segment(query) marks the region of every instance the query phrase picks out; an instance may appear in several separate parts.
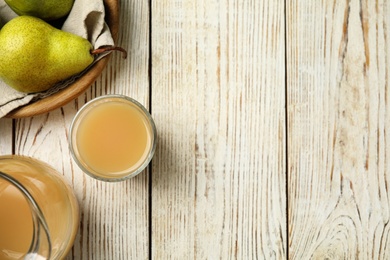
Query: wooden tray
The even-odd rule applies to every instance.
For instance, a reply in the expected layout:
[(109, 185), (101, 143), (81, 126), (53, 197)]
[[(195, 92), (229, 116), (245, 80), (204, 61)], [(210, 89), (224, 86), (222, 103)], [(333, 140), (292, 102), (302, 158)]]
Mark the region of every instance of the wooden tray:
[[(7, 114), (6, 117), (11, 118), (18, 118), (31, 117), (37, 115), (46, 113), (63, 106), (76, 98), (86, 90), (90, 86), (91, 86), (96, 79), (101, 73), (108, 62), (110, 55), (108, 55), (100, 60), (85, 74), (76, 81), (64, 89), (48, 97), (29, 104), (16, 109)], [(112, 36), (115, 43), (117, 40), (119, 25), (119, 0), (103, 0), (105, 5), (106, 10), (105, 19), (111, 31)]]

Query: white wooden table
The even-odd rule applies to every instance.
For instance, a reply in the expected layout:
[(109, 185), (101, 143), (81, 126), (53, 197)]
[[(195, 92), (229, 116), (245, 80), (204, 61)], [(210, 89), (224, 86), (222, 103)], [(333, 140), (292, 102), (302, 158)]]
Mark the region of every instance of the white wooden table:
[[(319, 1), (277, 0), (273, 1), (255, 0), (163, 0), (159, 1), (121, 0), (121, 22), (118, 44), (128, 50), (129, 58), (124, 60), (120, 54), (111, 55), (109, 64), (95, 83), (75, 101), (48, 114), (24, 119), (0, 119), (0, 153), (28, 155), (46, 161), (63, 174), (74, 188), (82, 210), (79, 232), (69, 259), (390, 259), (390, 1), (382, 0)], [(104, 183), (85, 176), (72, 159), (68, 147), (69, 124), (77, 111), (90, 98), (110, 93), (126, 94), (138, 100), (150, 109), (157, 125), (159, 141), (155, 156), (148, 170), (135, 178), (121, 183)]]

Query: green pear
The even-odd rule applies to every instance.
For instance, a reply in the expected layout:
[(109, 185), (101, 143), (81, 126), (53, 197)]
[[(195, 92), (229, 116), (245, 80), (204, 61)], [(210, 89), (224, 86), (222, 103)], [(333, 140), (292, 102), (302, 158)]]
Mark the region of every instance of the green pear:
[(55, 28), (39, 18), (28, 16), (18, 16), (4, 25), (0, 32), (0, 76), (6, 84), (21, 92), (31, 93), (43, 91), (48, 89), (56, 83), (79, 73), (88, 67), (94, 60), (91, 43), (87, 40), (81, 37)]
[(19, 15), (27, 15), (37, 17), (42, 19), (46, 21), (55, 20), (63, 17), (68, 15), (73, 6), (74, 0), (4, 0), (12, 10)]

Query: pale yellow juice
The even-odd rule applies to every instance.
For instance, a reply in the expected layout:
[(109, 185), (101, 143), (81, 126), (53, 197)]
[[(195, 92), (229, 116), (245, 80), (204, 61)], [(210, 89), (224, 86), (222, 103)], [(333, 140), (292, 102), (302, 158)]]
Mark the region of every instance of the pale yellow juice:
[(19, 259), (26, 254), (31, 244), (33, 232), (33, 226), (31, 210), (27, 201), (21, 192), (7, 181), (0, 179), (0, 259), (12, 259), (12, 257)]
[(143, 165), (152, 148), (152, 141), (153, 137), (151, 128), (148, 119), (140, 108), (130, 102), (112, 99), (114, 100), (99, 103), (87, 111), (78, 122), (74, 133), (75, 137), (74, 145), (78, 159), (81, 165), (87, 170), (98, 176), (108, 178), (113, 177), (117, 177), (135, 170)]
[[(15, 156), (0, 156), (0, 171), (17, 180), (30, 194), (40, 209), (46, 222), (50, 236), (51, 244), (52, 248), (51, 255), (53, 259), (63, 259), (67, 254), (73, 245), (73, 242), (77, 232), (79, 220), (79, 209), (77, 200), (71, 188), (60, 175), (48, 166), (30, 158)], [(23, 193), (6, 179), (0, 176), (0, 259), (19, 259), (27, 253), (31, 244), (33, 235), (33, 212), (27, 199)], [(46, 243), (41, 247), (39, 252), (45, 256), (49, 251)], [(41, 241), (48, 241), (42, 229), (41, 237)]]

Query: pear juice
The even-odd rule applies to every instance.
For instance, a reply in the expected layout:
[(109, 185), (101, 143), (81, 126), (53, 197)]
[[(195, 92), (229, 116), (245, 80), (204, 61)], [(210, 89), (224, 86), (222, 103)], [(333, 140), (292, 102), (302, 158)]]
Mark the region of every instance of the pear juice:
[(88, 173), (98, 178), (115, 179), (120, 179), (139, 171), (148, 163), (154, 150), (155, 138), (155, 128), (151, 118), (145, 110), (138, 104), (126, 98), (116, 96), (99, 99), (86, 106), (76, 118), (71, 131), (73, 149), (76, 159), (81, 167)]

